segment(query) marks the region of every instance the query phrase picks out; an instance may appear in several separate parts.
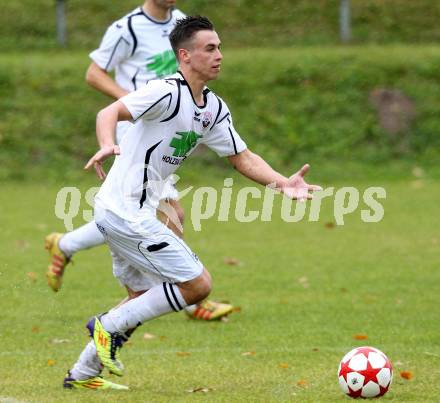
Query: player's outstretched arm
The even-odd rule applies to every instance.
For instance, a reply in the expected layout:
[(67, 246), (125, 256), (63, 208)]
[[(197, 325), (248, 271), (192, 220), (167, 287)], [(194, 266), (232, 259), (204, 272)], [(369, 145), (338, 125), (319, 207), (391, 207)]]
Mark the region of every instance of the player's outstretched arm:
[(282, 175), (276, 171), (265, 161), (261, 157), (247, 149), (236, 155), (228, 157), (230, 162), (241, 174), (258, 183), (264, 185), (271, 185), (280, 190), (289, 197), (301, 201), (313, 198), (313, 196), (310, 192), (321, 190), (321, 187), (317, 185), (311, 185), (305, 182), (304, 177), (310, 167), (307, 163), (300, 170), (288, 178)]
[(128, 94), (128, 92), (118, 85), (110, 75), (106, 71), (101, 68), (94, 62), (92, 62), (89, 67), (86, 73), (86, 80), (88, 84), (102, 93), (111, 97), (116, 100)]
[(111, 156), (120, 154), (119, 146), (115, 144), (115, 135), (117, 122), (123, 120), (132, 120), (132, 116), (124, 104), (120, 101), (116, 101), (99, 112), (97, 116), (96, 125), (96, 133), (98, 142), (100, 149), (95, 154), (87, 163), (84, 168), (87, 169), (94, 166), (98, 176), (101, 179), (105, 179), (106, 175), (104, 169), (103, 171), (102, 163)]

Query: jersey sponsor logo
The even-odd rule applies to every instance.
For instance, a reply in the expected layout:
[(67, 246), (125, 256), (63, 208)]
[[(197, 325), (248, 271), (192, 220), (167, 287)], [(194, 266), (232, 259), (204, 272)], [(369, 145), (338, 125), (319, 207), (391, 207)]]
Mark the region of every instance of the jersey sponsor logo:
[(179, 138), (174, 137), (170, 143), (170, 147), (174, 148), (173, 157), (185, 157), (190, 150), (196, 146), (198, 139), (203, 137), (203, 136), (193, 131), (189, 131), (185, 132), (176, 132)]
[(187, 157), (180, 158), (172, 157), (167, 155), (163, 155), (162, 160), (164, 162), (173, 165), (180, 165), (186, 158)]
[(202, 116), (202, 124), (203, 128), (207, 128), (210, 124), (212, 120), (212, 114), (209, 112), (204, 112)]
[(158, 78), (168, 75), (173, 74), (177, 71), (177, 61), (174, 54), (173, 50), (166, 50), (168, 51), (152, 56), (151, 58), (147, 59), (147, 63), (146, 67), (148, 72), (154, 72)]

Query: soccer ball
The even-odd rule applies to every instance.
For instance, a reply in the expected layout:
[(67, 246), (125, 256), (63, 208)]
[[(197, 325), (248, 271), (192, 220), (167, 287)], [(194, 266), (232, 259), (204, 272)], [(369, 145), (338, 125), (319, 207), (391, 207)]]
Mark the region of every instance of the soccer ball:
[(368, 398), (383, 396), (388, 390), (391, 384), (393, 371), (391, 363), (385, 354), (373, 347), (360, 347), (352, 350), (343, 357), (340, 363), (338, 371), (339, 384), (344, 393), (351, 397), (355, 398), (359, 397)]

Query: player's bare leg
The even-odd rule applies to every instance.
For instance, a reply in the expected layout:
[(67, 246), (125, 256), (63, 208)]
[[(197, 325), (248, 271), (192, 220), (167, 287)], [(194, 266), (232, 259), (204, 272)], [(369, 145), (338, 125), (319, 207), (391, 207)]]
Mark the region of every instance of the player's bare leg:
[[(161, 200), (157, 213), (158, 218), (179, 237), (183, 239), (184, 210), (178, 200), (169, 198)], [(233, 305), (208, 300), (204, 300), (199, 303), (190, 305), (185, 308), (185, 312), (191, 319), (210, 320), (217, 320), (230, 314), (233, 309)]]
[(157, 215), (161, 222), (163, 223), (176, 234), (179, 238), (183, 238), (184, 212), (184, 210), (179, 201), (174, 199), (168, 198), (160, 201), (159, 207), (157, 211)]

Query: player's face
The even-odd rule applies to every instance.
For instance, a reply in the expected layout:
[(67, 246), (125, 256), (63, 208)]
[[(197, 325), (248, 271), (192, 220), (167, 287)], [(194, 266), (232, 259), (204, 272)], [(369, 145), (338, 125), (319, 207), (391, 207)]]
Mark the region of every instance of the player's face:
[(216, 79), (220, 71), (221, 62), (223, 57), (220, 48), (220, 39), (215, 31), (205, 30), (197, 32), (191, 42), (190, 50), (188, 48), (189, 63), (193, 71), (197, 72), (204, 81), (207, 81)]
[(169, 9), (170, 9), (176, 5), (176, 0), (152, 0), (155, 5), (160, 8), (168, 10)]

